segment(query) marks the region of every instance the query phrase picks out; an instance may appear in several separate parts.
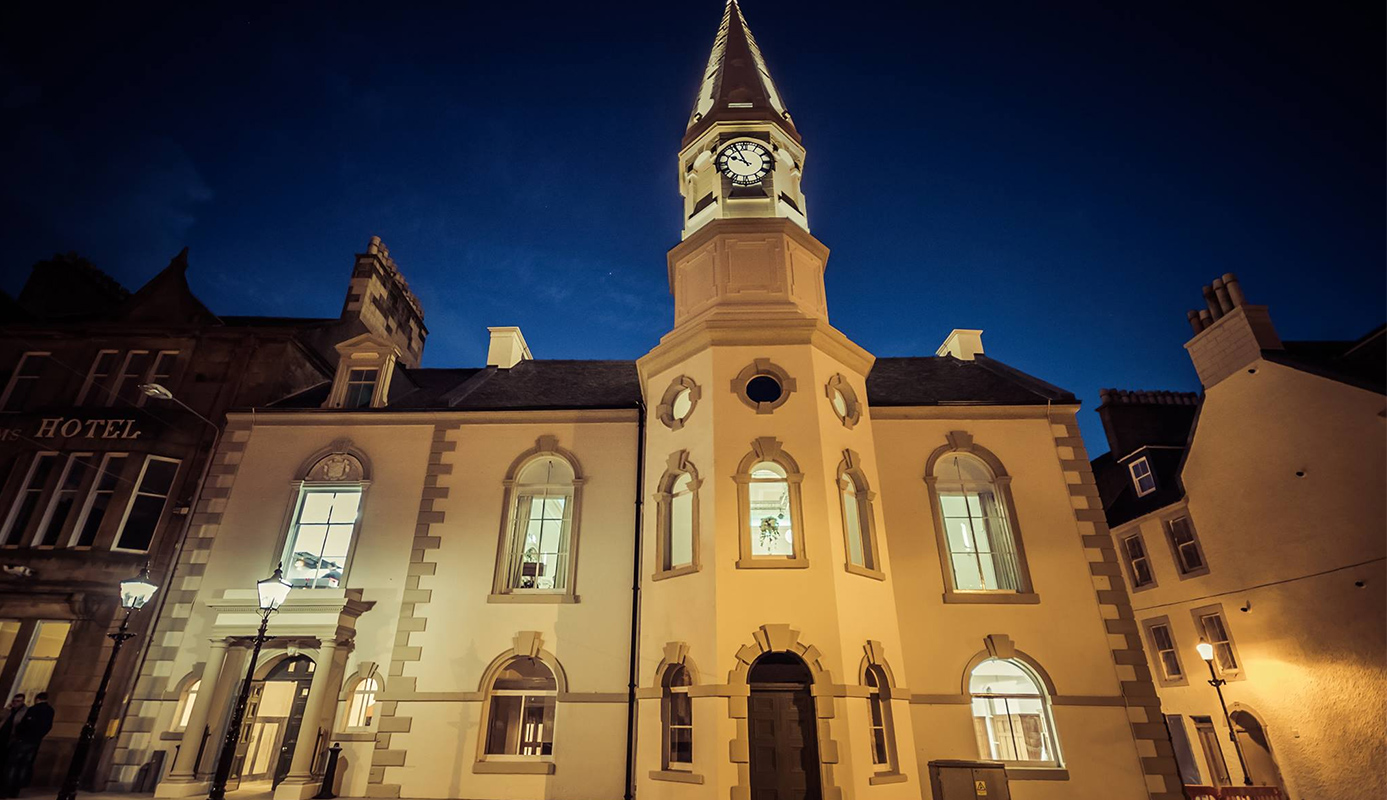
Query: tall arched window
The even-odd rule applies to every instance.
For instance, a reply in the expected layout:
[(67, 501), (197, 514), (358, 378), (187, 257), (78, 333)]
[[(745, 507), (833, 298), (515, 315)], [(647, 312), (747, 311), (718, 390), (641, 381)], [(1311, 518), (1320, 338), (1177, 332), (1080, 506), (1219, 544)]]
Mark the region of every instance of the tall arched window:
[(964, 601), (984, 598), (1034, 603), (1037, 598), (1032, 594), (1024, 553), (1015, 528), (1016, 518), (1010, 502), (1009, 479), (1001, 469), (998, 461), (983, 449), (972, 444), (972, 438), (962, 431), (949, 434), (950, 445), (940, 448), (930, 457), (931, 468), (926, 480), (930, 484), (940, 549), (946, 580), (946, 601)]
[(368, 728), (373, 720), (377, 697), (380, 690), (380, 683), (373, 677), (367, 677), (358, 681), (352, 691), (349, 701), (345, 725), (349, 728)]
[(662, 718), (664, 725), (665, 757), (665, 768), (671, 770), (692, 770), (693, 738), (692, 705), (688, 689), (692, 682), (688, 671), (683, 665), (673, 665), (665, 671), (662, 696)]
[(195, 680), (184, 689), (175, 713), (175, 730), (185, 730), (190, 719), (200, 687), (200, 680)]
[(895, 772), (895, 747), (893, 726), (891, 716), (889, 683), (881, 667), (872, 664), (866, 670), (865, 681), (869, 694), (869, 702), (872, 750), (872, 762), (876, 772)]
[(802, 522), (799, 498), (801, 476), (795, 462), (781, 450), (779, 442), (770, 437), (764, 437), (753, 442), (753, 451), (743, 461), (737, 477), (743, 521), (741, 557), (738, 567), (807, 567), (802, 536)]
[(577, 486), (579, 482), (574, 463), (556, 450), (556, 444), (542, 438), (537, 448), (540, 452), (524, 459), (512, 473), (515, 477), (507, 483), (510, 493), (508, 543), (503, 579), (497, 589), (502, 592), (571, 594), (571, 558)]
[(698, 491), (701, 484), (696, 469), (687, 457), (687, 451), (679, 451), (670, 456), (666, 472), (660, 480), (656, 494), (657, 512), (657, 568), (654, 578), (661, 579), (698, 571), (699, 534)]
[(557, 684), (554, 674), (540, 659), (528, 656), (517, 656), (506, 663), (496, 676), (489, 690), (489, 711), (484, 752), (488, 758), (542, 759), (552, 756)]
[(854, 451), (846, 450), (838, 469), (838, 485), (844, 532), (847, 571), (878, 578), (883, 578), (877, 551), (873, 506), (874, 494), (869, 490), (865, 475), (860, 466), (860, 458)]
[(366, 470), (362, 459), (335, 444), (337, 450), (316, 461), (297, 484), (298, 495), (283, 553), (277, 564), (282, 565), (285, 579), (296, 588), (338, 588), (346, 582), (349, 558), (360, 526), (360, 507), (366, 483)]
[(1040, 766), (1058, 766), (1060, 761), (1048, 697), (1039, 678), (1029, 666), (1017, 659), (987, 658), (971, 670), (969, 682), (975, 733), (981, 758)]

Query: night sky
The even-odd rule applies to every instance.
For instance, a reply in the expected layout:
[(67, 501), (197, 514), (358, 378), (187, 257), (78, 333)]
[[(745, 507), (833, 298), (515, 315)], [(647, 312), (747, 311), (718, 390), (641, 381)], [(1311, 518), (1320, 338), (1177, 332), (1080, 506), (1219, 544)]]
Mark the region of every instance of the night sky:
[[(638, 358), (672, 323), (664, 253), (679, 240), (680, 212), (675, 156), (721, 13), (721, 0), (664, 2), (228, 4), (216, 11), (190, 3), (152, 11), (146, 4), (7, 3), (0, 15), (1, 288), (16, 294), (34, 261), (74, 249), (134, 290), (188, 245), (192, 288), (217, 313), (336, 316), (353, 259), (373, 233), (382, 237), (426, 307), (426, 366), (475, 366), (485, 361), (486, 325), (520, 325), (538, 358)], [(1251, 302), (1268, 304), (1283, 339), (1355, 338), (1384, 320), (1383, 3), (1150, 2), (1146, 3), (890, 3), (745, 0), (743, 8), (809, 151), (804, 181), (812, 232), (832, 249), (827, 281), (832, 323), (876, 355), (931, 355), (952, 327), (984, 328), (987, 354), (1080, 394), (1091, 454), (1107, 450), (1095, 413), (1099, 387), (1197, 389), (1183, 343), (1204, 282), (1236, 270)]]

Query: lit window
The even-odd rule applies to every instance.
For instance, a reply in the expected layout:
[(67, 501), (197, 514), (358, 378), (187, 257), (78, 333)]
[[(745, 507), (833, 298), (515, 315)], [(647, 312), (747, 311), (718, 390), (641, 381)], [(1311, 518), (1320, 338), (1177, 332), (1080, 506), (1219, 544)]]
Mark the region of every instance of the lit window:
[(981, 460), (965, 453), (950, 453), (941, 457), (935, 467), (936, 488), (952, 572), (954, 591), (1022, 592), (1025, 588), (1020, 561), (997, 486), (990, 470)]
[(860, 574), (879, 575), (879, 571), (872, 503), (872, 496), (863, 473), (856, 465), (860, 463), (858, 455), (846, 450), (844, 460), (839, 467), (839, 490), (848, 570)]
[(369, 727), (374, 718), (376, 702), (380, 688), (379, 683), (375, 678), (367, 677), (357, 682), (352, 692), (347, 714), (347, 728), (365, 728)]
[(21, 624), (18, 620), (10, 620), (0, 620), (0, 673), (3, 672), (19, 633)]
[(1196, 617), (1204, 639), (1214, 647), (1214, 662), (1220, 672), (1237, 673), (1240, 667), (1232, 640), (1221, 612), (1215, 611), (1208, 612), (1196, 611)]
[(672, 569), (693, 564), (694, 509), (693, 476), (686, 472), (677, 477), (670, 491), (669, 514), (669, 544), (666, 569)]
[(984, 661), (972, 670), (969, 683), (975, 733), (981, 757), (987, 759), (1041, 766), (1056, 766), (1059, 762), (1048, 700), (1039, 679), (1020, 661), (992, 658)]
[(123, 404), (136, 405), (144, 395), (138, 387), (145, 382), (146, 373), (150, 366), (151, 360), (149, 351), (139, 350), (133, 350), (128, 352), (117, 377), (111, 394)]
[(118, 350), (101, 350), (94, 359), (91, 367), (77, 398), (77, 405), (105, 405), (110, 403), (109, 383), (115, 370), (119, 354)]
[(1142, 588), (1153, 583), (1154, 579), (1149, 558), (1145, 550), (1143, 541), (1139, 534), (1133, 534), (1122, 539), (1124, 554), (1133, 588)]
[(94, 466), (94, 453), (74, 453), (69, 456), (34, 540), (34, 544), (41, 547), (58, 545), (61, 534), (77, 505), (79, 490), (86, 485), (86, 481)]
[(57, 453), (37, 453), (30, 464), (23, 485), (11, 507), (0, 542), (4, 544), (22, 544), (29, 524), (39, 507), (58, 458)]
[(378, 378), (379, 370), (375, 368), (351, 368), (348, 373), (343, 403), (344, 408), (366, 408), (371, 407)]
[(1186, 575), (1204, 570), (1206, 565), (1194, 528), (1189, 517), (1180, 517), (1166, 522), (1166, 527), (1176, 559), (1177, 565), (1182, 575)]
[(790, 486), (785, 469), (775, 462), (763, 461), (751, 467), (749, 481), (751, 553), (755, 557), (793, 557), (796, 550), (790, 504)]
[(295, 518), (289, 534), (283, 560), (285, 578), (292, 586), (304, 588), (336, 588), (342, 584), (348, 556), (357, 526), (362, 491), (360, 486), (338, 487), (321, 487), (306, 485), (301, 491)]
[(200, 680), (195, 680), (184, 691), (175, 713), (176, 730), (185, 730), (191, 717), (200, 687)]
[(865, 681), (869, 692), (869, 705), (873, 764), (877, 772), (891, 771), (894, 767), (894, 743), (889, 696), (883, 698), (883, 692), (889, 685), (881, 666), (873, 665), (867, 668)]
[(552, 756), (554, 719), (557, 693), (557, 682), (548, 667), (536, 657), (516, 657), (507, 663), (491, 686), (489, 716), (486, 734), (485, 753), (487, 757), (544, 758)]
[(513, 510), (512, 557), (509, 587), (515, 590), (553, 591), (566, 589), (569, 560), (569, 542), (575, 474), (571, 465), (559, 456), (547, 455), (532, 460), (519, 472), (515, 488), (516, 502)]
[(1138, 497), (1144, 496), (1156, 490), (1156, 480), (1147, 458), (1142, 457), (1129, 464), (1129, 471)]
[(131, 551), (146, 551), (150, 546), (164, 511), (180, 464), (179, 460), (150, 456), (146, 460), (115, 545), (115, 549)]
[(1152, 623), (1148, 628), (1154, 652), (1163, 678), (1167, 681), (1180, 681), (1184, 675), (1171, 629), (1167, 623)]
[(692, 389), (688, 387), (683, 387), (676, 394), (671, 404), (671, 414), (674, 419), (682, 422), (687, 419), (692, 410), (693, 404)]
[(26, 352), (20, 358), (0, 398), (0, 411), (11, 412), (24, 411), (31, 407), (35, 390), (39, 383), (50, 356), (48, 352)]
[(103, 456), (99, 474), (93, 483), (77, 522), (74, 526), (71, 544), (80, 547), (88, 547), (93, 545), (111, 504), (127, 454), (123, 453), (108, 453)]
[(693, 738), (692, 707), (689, 691), (691, 680), (687, 669), (681, 665), (675, 665), (666, 670), (663, 689), (663, 718), (665, 725), (666, 753), (665, 765), (667, 769), (692, 770)]
[(31, 702), (37, 693), (47, 691), (57, 661), (61, 653), (72, 623), (67, 621), (38, 621), (28, 651), (23, 662), (20, 666), (13, 694), (22, 693)]

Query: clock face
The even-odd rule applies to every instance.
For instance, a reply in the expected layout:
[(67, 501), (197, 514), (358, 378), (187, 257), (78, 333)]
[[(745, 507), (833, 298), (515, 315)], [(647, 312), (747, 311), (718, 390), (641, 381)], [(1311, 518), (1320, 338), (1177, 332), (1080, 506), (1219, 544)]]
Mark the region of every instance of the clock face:
[(760, 182), (770, 171), (773, 165), (773, 158), (767, 147), (755, 141), (736, 141), (724, 148), (717, 157), (718, 168), (728, 178), (738, 185), (752, 185)]

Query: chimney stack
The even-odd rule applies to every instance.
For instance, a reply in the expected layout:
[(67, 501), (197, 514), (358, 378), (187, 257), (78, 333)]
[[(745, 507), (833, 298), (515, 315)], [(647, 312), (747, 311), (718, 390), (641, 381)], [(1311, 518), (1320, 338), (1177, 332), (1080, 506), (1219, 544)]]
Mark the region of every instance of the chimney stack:
[(489, 327), (490, 339), (487, 360), (487, 366), (508, 369), (525, 360), (533, 360), (532, 355), (519, 328), (511, 325), (506, 327)]
[(1185, 345), (1203, 385), (1207, 389), (1242, 368), (1261, 358), (1262, 351), (1285, 349), (1271, 322), (1267, 307), (1248, 304), (1236, 274), (1227, 273), (1201, 290), (1207, 308), (1186, 312), (1194, 337)]
[(954, 329), (936, 351), (936, 356), (943, 356), (947, 354), (964, 361), (972, 361), (976, 355), (984, 353), (981, 337), (983, 331), (972, 329)]

